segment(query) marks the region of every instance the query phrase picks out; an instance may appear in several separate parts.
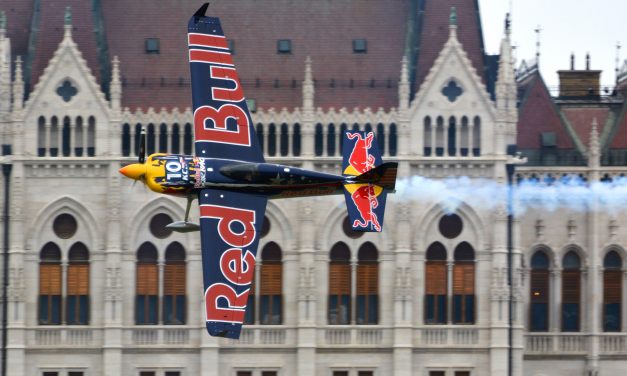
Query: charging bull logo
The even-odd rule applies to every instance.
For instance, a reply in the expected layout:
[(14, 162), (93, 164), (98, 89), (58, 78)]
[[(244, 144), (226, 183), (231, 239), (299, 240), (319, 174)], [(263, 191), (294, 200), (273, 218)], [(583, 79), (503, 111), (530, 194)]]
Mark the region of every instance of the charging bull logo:
[(359, 133), (346, 133), (349, 140), (356, 140), (354, 143), (353, 149), (348, 158), (348, 165), (343, 173), (350, 175), (358, 175), (367, 172), (375, 167), (375, 157), (368, 152), (371, 149), (374, 138), (374, 132), (370, 132), (364, 137)]
[(381, 187), (371, 184), (350, 184), (345, 186), (350, 193), (350, 197), (359, 215), (359, 218), (354, 219), (352, 226), (366, 229), (373, 228), (377, 231), (381, 231), (381, 226), (375, 210), (379, 205), (378, 195), (380, 195), (383, 189)]

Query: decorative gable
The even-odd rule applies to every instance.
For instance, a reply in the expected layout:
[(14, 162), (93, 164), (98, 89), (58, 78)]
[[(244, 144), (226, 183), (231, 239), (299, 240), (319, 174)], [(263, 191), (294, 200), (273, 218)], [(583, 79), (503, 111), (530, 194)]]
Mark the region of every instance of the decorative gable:
[(410, 106), (409, 115), (412, 132), (412, 144), (409, 149), (420, 155), (439, 157), (470, 157), (493, 153), (494, 148), (492, 137), (496, 120), (496, 112), (494, 104), (490, 99), (485, 87), (457, 38), (455, 25), (451, 25), (449, 38), (415, 97)]

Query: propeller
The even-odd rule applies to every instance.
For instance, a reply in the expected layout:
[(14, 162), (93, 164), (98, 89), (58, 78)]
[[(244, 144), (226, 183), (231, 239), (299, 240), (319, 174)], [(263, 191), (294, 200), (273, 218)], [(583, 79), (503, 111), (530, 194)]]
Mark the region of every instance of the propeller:
[(141, 165), (145, 162), (146, 150), (146, 129), (143, 127), (141, 131), (140, 140), (138, 160)]

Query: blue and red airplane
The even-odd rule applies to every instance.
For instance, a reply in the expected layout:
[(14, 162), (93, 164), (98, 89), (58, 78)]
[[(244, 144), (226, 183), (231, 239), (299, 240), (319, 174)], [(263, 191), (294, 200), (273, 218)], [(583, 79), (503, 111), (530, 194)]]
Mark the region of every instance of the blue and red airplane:
[[(204, 4), (190, 19), (188, 25), (188, 41), (194, 115), (195, 156), (156, 154), (145, 157), (145, 133), (140, 138), (139, 163), (130, 164), (120, 169), (122, 174), (132, 179), (141, 181), (153, 191), (188, 198), (185, 219), (168, 225), (172, 230), (181, 232), (200, 231), (204, 277), (206, 326), (210, 335), (238, 339), (244, 319), (248, 295), (254, 275), (255, 258), (267, 200), (272, 199), (336, 194), (344, 193), (353, 231), (381, 231), (387, 193), (394, 190), (398, 163), (383, 163), (372, 132), (347, 131), (343, 140), (343, 175), (329, 174), (265, 162), (232, 58), (218, 18), (204, 16), (209, 4)], [(200, 202), (200, 225), (188, 221), (191, 203), (196, 197)]]

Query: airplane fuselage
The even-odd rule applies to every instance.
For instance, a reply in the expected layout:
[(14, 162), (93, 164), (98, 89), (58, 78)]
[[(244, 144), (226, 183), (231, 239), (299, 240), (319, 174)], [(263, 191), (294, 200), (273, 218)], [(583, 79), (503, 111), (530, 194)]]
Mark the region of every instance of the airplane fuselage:
[(228, 159), (205, 158), (186, 155), (158, 154), (152, 154), (146, 160), (144, 164), (137, 163), (126, 166), (120, 171), (132, 179), (134, 174), (138, 176), (143, 175), (144, 182), (151, 190), (160, 193), (184, 197), (188, 197), (198, 190), (208, 188), (216, 188), (262, 195), (270, 199), (339, 194), (343, 193), (343, 184), (349, 182), (350, 177), (324, 173), (289, 166), (267, 163), (254, 163)]

